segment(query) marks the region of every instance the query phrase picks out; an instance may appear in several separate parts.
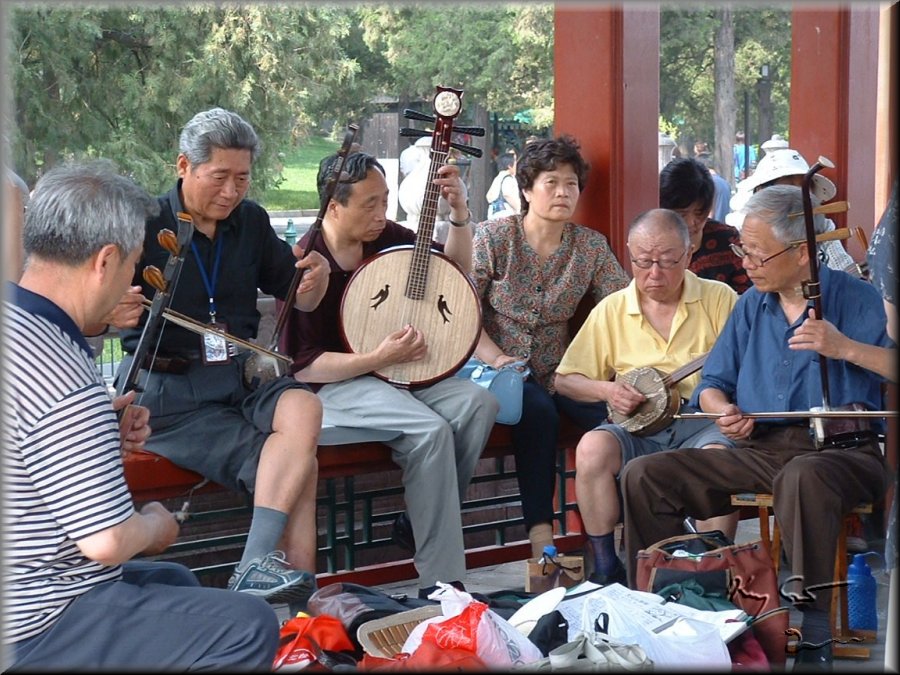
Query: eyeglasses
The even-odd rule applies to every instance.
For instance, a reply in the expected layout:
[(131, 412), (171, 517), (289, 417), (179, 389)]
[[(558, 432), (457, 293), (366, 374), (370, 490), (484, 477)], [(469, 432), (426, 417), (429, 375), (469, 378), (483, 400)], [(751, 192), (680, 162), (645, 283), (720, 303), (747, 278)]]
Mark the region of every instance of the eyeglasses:
[(635, 266), (641, 269), (650, 269), (656, 263), (661, 269), (665, 270), (674, 268), (684, 257), (687, 251), (686, 249), (678, 258), (674, 259), (669, 258), (651, 259), (642, 258), (638, 259), (630, 257), (631, 263)]
[(736, 244), (730, 244), (731, 251), (742, 260), (748, 260), (756, 266), (761, 267), (773, 259), (787, 252), (796, 248), (804, 242), (792, 242), (788, 247), (774, 254), (762, 259), (755, 255), (745, 252), (743, 248)]

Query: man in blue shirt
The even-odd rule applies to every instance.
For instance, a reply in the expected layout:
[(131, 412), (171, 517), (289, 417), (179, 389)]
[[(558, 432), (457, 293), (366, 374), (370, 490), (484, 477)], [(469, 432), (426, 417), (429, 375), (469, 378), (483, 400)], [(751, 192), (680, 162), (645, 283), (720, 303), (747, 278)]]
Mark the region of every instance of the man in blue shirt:
[(757, 157), (755, 147), (745, 145), (745, 136), (743, 132), (738, 131), (733, 149), (733, 162), (735, 183), (746, 178), (750, 175), (750, 170), (756, 166)]
[[(806, 245), (801, 188), (777, 185), (756, 194), (748, 201), (740, 245), (735, 248), (754, 284), (740, 299), (708, 358), (691, 403), (706, 412), (722, 414), (717, 423), (723, 434), (737, 442), (734, 449), (684, 449), (642, 457), (628, 464), (621, 476), (629, 579), (634, 583), (637, 552), (660, 540), (681, 533), (684, 516), (705, 519), (731, 511), (730, 494), (745, 492), (771, 493), (792, 574), (799, 577), (801, 586), (830, 585), (842, 517), (859, 503), (879, 501), (890, 482), (876, 434), (882, 429), (873, 422), (871, 430), (843, 430), (840, 436), (826, 426), (825, 444), (812, 439), (808, 419), (768, 418), (757, 421), (750, 412), (807, 411), (823, 403), (820, 361), (828, 350), (806, 337), (810, 330), (812, 307), (801, 291), (802, 282), (809, 279), (809, 258)], [(819, 266), (823, 319), (856, 343), (882, 350), (888, 346), (885, 313), (878, 291), (869, 284), (847, 274)], [(831, 409), (858, 403), (869, 409), (882, 409), (881, 376), (866, 367), (871, 354), (844, 353), (844, 359), (826, 358)], [(831, 662), (829, 611), (832, 593), (829, 589), (802, 603), (804, 645), (827, 642), (825, 649), (803, 649), (797, 659), (806, 665), (825, 666)], [(829, 447), (828, 441), (851, 437), (845, 447)], [(841, 423), (864, 427), (869, 420), (840, 419)], [(825, 228), (822, 216), (816, 216), (817, 232)]]

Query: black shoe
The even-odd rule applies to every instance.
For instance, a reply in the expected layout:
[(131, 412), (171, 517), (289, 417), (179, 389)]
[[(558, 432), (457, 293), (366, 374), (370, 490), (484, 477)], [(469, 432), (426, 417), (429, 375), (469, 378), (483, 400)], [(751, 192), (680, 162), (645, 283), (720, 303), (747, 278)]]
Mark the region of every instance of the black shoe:
[(627, 573), (625, 568), (621, 561), (617, 559), (614, 569), (609, 574), (603, 574), (595, 571), (590, 573), (587, 578), (591, 582), (602, 586), (617, 583), (627, 587)]
[(392, 528), (391, 539), (394, 544), (414, 554), (416, 550), (415, 541), (410, 521), (406, 513), (402, 512), (395, 520)]
[[(435, 592), (439, 588), (436, 584), (425, 588), (419, 589), (418, 594), (418, 598), (421, 600), (427, 600), (429, 595)], [(460, 581), (454, 581), (449, 584), (461, 592), (466, 592), (464, 584)]]
[(800, 643), (798, 652), (795, 657), (792, 672), (831, 672), (833, 668), (833, 653), (832, 642), (829, 641), (820, 646), (815, 646), (809, 643)]

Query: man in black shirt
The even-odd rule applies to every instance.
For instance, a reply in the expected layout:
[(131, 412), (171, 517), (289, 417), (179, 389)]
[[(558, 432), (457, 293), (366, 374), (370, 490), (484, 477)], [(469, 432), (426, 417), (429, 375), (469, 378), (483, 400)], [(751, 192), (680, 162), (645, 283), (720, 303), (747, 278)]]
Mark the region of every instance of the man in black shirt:
[[(153, 350), (140, 402), (150, 409), (153, 434), (147, 448), (218, 483), (253, 496), (253, 516), (244, 553), (228, 588), (264, 597), (271, 602), (287, 602), (301, 606), (315, 589), (317, 450), (322, 411), (318, 397), (292, 377), (278, 377), (251, 391), (244, 383), (243, 366), (250, 354), (246, 352), (232, 356), (208, 337), (165, 322)], [(189, 213), (195, 229), (169, 307), (204, 324), (213, 324), (244, 340), (256, 337), (260, 316), (256, 308), (258, 289), (284, 300), (297, 267), (306, 269), (294, 300), (299, 311), (310, 311), (318, 305), (328, 286), (329, 264), (316, 252), (297, 262), (302, 250), (278, 239), (263, 208), (246, 198), (252, 165), (260, 143), (253, 127), (234, 112), (216, 108), (197, 114), (182, 130), (176, 165), (179, 179), (174, 189), (159, 198), (161, 214), (147, 223), (142, 257), (136, 268), (135, 281), (149, 298), (155, 291), (141, 276), (149, 264), (163, 270), (170, 254), (156, 239), (161, 228), (177, 231), (177, 212)], [(137, 347), (141, 328), (123, 331), (123, 348), (132, 355)], [(121, 379), (131, 362), (127, 357), (118, 375)]]

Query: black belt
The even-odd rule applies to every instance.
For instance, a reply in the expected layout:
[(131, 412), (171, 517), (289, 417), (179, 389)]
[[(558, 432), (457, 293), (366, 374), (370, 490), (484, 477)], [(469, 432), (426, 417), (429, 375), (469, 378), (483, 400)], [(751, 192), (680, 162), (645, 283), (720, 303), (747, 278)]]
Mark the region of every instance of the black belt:
[(148, 353), (144, 359), (143, 368), (147, 370), (172, 374), (185, 374), (189, 370), (192, 363), (201, 360), (198, 351), (196, 357), (186, 356), (171, 356), (157, 355), (154, 357)]

